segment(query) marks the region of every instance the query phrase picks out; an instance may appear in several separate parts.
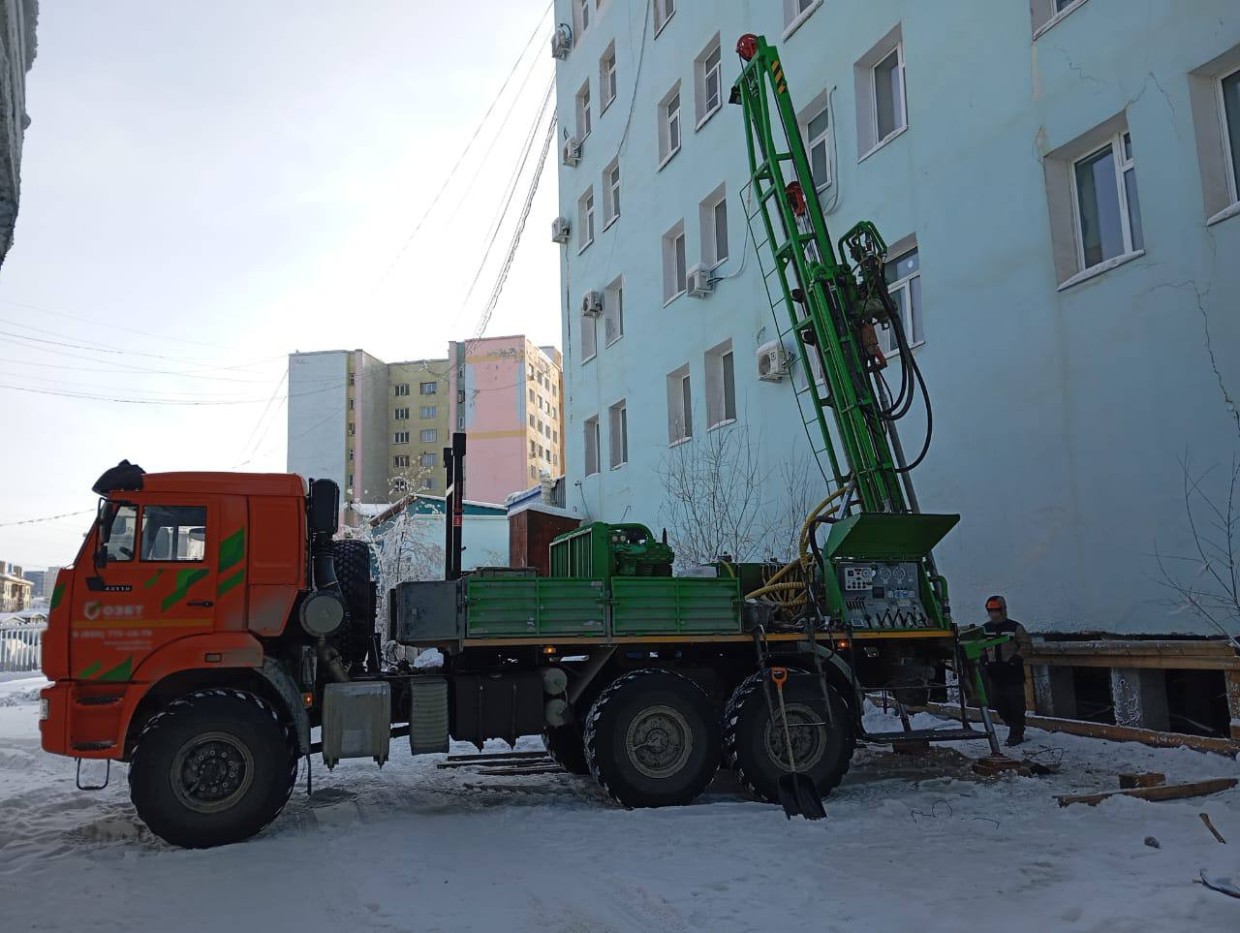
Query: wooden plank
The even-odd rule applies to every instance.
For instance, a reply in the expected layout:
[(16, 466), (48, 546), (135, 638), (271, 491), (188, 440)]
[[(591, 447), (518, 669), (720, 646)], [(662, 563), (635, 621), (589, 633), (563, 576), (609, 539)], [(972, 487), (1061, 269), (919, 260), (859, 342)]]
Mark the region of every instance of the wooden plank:
[(1226, 844), (1226, 840), (1218, 831), (1214, 826), (1209, 816), (1206, 812), (1200, 812), (1199, 817), (1203, 823), (1220, 844)]
[(1235, 787), (1240, 780), (1235, 778), (1220, 778), (1184, 784), (1166, 785), (1079, 795), (1056, 795), (1056, 799), (1062, 808), (1075, 803), (1082, 803), (1093, 806), (1106, 799), (1117, 796), (1125, 796), (1154, 801), (1177, 799), (1207, 795)]
[[(1233, 756), (1240, 752), (1240, 741), (1225, 738), (1207, 737), (1139, 728), (1032, 715), (1026, 716), (1026, 724), (1031, 727), (1094, 738), (1106, 739), (1114, 741), (1133, 741), (1152, 746), (1169, 748), (1184, 747)], [(959, 719), (959, 705), (931, 703), (925, 709), (948, 718)], [(968, 717), (971, 722), (981, 722), (980, 711), (975, 707), (968, 707)]]

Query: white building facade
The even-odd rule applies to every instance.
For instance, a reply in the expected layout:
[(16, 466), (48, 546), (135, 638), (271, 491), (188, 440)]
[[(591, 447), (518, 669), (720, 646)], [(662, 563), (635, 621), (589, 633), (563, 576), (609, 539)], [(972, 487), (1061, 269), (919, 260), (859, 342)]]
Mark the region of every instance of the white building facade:
[[(778, 46), (833, 237), (865, 218), (874, 221), (892, 247), (888, 273), (933, 400), (933, 444), (915, 479), (923, 510), (961, 513), (962, 521), (938, 549), (959, 622), (980, 621), (983, 598), (999, 591), (1031, 629), (1218, 634), (1191, 612), (1175, 615), (1156, 555), (1195, 554), (1185, 512), (1184, 463), (1224, 505), (1232, 460), (1240, 448), (1240, 314), (1240, 168), (1240, 8), (1231, 0), (1133, 7), (1122, 0), (1034, 0), (1030, 3), (758, 0), (555, 0), (556, 21), (572, 25), (571, 46), (556, 68), (562, 146), (559, 185), (568, 506), (593, 519), (674, 523), (685, 464), (724, 464), (736, 496), (756, 488), (763, 515), (787, 509), (790, 485), (813, 505), (825, 490), (794, 398), (795, 367), (780, 379), (779, 332), (762, 279), (772, 260), (757, 252), (746, 222), (748, 170), (741, 112), (726, 101), (740, 68), (733, 48), (741, 33), (761, 33)], [(915, 454), (927, 425), (916, 411), (901, 424), (904, 443)], [(776, 545), (755, 532), (743, 558), (761, 558)]]

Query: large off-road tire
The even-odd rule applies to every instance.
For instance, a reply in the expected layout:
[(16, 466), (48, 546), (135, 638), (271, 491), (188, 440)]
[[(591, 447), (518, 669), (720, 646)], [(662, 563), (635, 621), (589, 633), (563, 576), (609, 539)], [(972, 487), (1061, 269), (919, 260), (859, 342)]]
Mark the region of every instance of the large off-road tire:
[(176, 700), (146, 723), (134, 748), (129, 771), (130, 797), (140, 817), (155, 834), (171, 844), (191, 848), (204, 848), (238, 842), (256, 834), (278, 816), (288, 800), (297, 776), (298, 758), (292, 730), (271, 704), (255, 694), (233, 689), (205, 689)]
[[(787, 756), (787, 744), (776, 691), (766, 672), (757, 672), (743, 681), (732, 694), (724, 712), (723, 739), (725, 760), (741, 784), (757, 799), (770, 802), (778, 801), (778, 780), (791, 772)], [(832, 685), (826, 686), (831, 705), (829, 712), (824, 701), (823, 690), (816, 674), (792, 671), (784, 687), (784, 700), (797, 770), (809, 776), (821, 796), (825, 796), (840, 783), (848, 769), (855, 746), (855, 732), (851, 715), (846, 703)], [(770, 704), (764, 694), (764, 686), (769, 688)]]
[(566, 771), (575, 775), (585, 775), (591, 773), (586, 758), (582, 729), (579, 723), (571, 723), (564, 726), (546, 728), (542, 734), (542, 740), (547, 753)]
[(624, 675), (605, 688), (592, 706), (584, 727), (584, 751), (592, 776), (613, 799), (627, 807), (659, 807), (685, 804), (696, 798), (709, 784), (721, 763), (718, 714), (705, 692), (694, 681), (670, 670), (644, 669)]
[(375, 633), (376, 609), (374, 591), (371, 580), (371, 555), (369, 546), (365, 541), (351, 540), (332, 541), (335, 571), (347, 609), (347, 617), (331, 639), (331, 643), (341, 655), (347, 665), (360, 665), (366, 658)]

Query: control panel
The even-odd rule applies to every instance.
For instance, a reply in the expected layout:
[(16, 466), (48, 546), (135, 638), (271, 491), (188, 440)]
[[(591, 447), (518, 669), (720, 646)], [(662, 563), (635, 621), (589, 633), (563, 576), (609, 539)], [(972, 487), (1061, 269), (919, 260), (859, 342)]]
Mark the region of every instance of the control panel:
[(881, 631), (913, 630), (931, 628), (932, 622), (923, 605), (920, 592), (920, 565), (915, 562), (873, 562), (839, 561), (836, 566), (844, 598), (844, 621), (849, 627), (860, 630)]

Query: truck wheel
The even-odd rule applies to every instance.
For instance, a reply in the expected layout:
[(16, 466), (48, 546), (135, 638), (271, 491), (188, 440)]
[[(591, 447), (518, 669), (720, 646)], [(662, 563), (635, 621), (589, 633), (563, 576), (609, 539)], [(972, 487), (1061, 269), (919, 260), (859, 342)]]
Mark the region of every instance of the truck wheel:
[(298, 759), (293, 734), (270, 704), (254, 694), (234, 689), (207, 689), (179, 698), (145, 724), (134, 749), (129, 771), (130, 797), (140, 817), (157, 836), (174, 845), (190, 848), (204, 848), (238, 842), (256, 834), (279, 814), (288, 801), (297, 775)]
[[(764, 671), (750, 676), (735, 689), (725, 709), (723, 731), (725, 760), (739, 781), (756, 799), (773, 802), (778, 799), (778, 779), (790, 773), (785, 732), (779, 717), (778, 697), (772, 685), (769, 704), (762, 688), (770, 679)], [(793, 671), (784, 688), (784, 699), (797, 769), (811, 778), (820, 795), (825, 796), (839, 784), (848, 769), (855, 745), (855, 736), (850, 712), (844, 700), (831, 685), (826, 686), (831, 705), (828, 716), (821, 685), (816, 674)]]
[(584, 729), (584, 751), (589, 768), (596, 781), (613, 799), (627, 807), (655, 807), (686, 804), (696, 798), (708, 785), (720, 765), (720, 743), (718, 713), (703, 690), (689, 678), (668, 670), (642, 669), (620, 677), (604, 689), (590, 710)]
[(543, 744), (548, 754), (568, 773), (576, 775), (585, 775), (591, 773), (586, 758), (581, 726), (575, 722), (564, 726), (548, 728), (542, 733)]
[(358, 665), (365, 661), (375, 630), (376, 609), (371, 581), (371, 557), (369, 545), (365, 541), (351, 540), (332, 541), (335, 571), (348, 612), (347, 618), (331, 638), (331, 643), (341, 655), (347, 665)]

